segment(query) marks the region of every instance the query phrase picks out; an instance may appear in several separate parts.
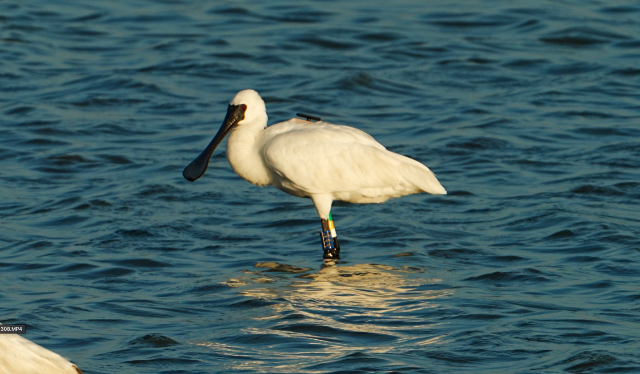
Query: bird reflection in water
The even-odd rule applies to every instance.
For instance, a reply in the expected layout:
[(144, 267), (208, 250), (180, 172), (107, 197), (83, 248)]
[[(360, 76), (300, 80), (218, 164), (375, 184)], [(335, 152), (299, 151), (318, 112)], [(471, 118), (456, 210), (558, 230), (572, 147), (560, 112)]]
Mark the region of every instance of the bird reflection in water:
[(326, 262), (317, 273), (312, 273), (300, 276), (303, 280), (292, 283), (289, 289), (265, 288), (243, 291), (244, 295), (256, 298), (271, 299), (284, 298), (301, 306), (307, 306), (315, 309), (326, 303), (332, 307), (341, 306), (374, 308), (366, 313), (383, 314), (388, 311), (402, 309), (402, 306), (395, 306), (399, 303), (417, 299), (422, 301), (441, 296), (441, 291), (435, 292), (428, 290), (421, 291), (416, 289), (419, 285), (439, 283), (441, 279), (427, 279), (415, 277), (418, 272), (424, 274), (423, 269), (407, 267), (397, 269), (387, 265), (371, 264), (360, 264), (349, 266), (340, 266), (332, 262)]
[(238, 287), (241, 294), (253, 300), (265, 303), (260, 313), (254, 312), (246, 327), (233, 338), (218, 342), (198, 343), (214, 350), (218, 354), (242, 358), (233, 369), (245, 369), (258, 368), (268, 361), (270, 365), (276, 364), (281, 372), (293, 372), (354, 364), (356, 368), (358, 360), (379, 360), (380, 365), (386, 362), (390, 368), (408, 363), (396, 361), (397, 353), (409, 351), (421, 345), (443, 343), (443, 332), (438, 322), (426, 316), (438, 310), (437, 298), (453, 294), (453, 288), (443, 285), (441, 279), (429, 278), (425, 269), (406, 266), (398, 268), (376, 264), (345, 265), (328, 261), (315, 273), (311, 269), (276, 263), (256, 263), (257, 270), (247, 270), (245, 276), (225, 282), (229, 286)]

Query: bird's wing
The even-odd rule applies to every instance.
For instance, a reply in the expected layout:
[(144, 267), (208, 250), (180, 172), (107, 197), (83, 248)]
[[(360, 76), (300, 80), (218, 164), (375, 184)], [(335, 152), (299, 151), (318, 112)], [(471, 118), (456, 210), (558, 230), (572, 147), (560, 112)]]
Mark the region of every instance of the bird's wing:
[(298, 189), (306, 194), (357, 191), (361, 194), (399, 196), (404, 194), (417, 192), (422, 189), (420, 184), (416, 186), (412, 180), (416, 179), (433, 178), (439, 184), (429, 169), (416, 161), (389, 151), (363, 131), (350, 127), (316, 123), (304, 126), (293, 126), (287, 130), (271, 135), (262, 148), (263, 159), (267, 167), (283, 181), (290, 184), (292, 189)]
[(263, 132), (264, 139), (271, 139), (280, 135), (295, 136), (297, 140), (303, 140), (308, 137), (312, 137), (319, 142), (347, 142), (358, 143), (372, 146), (381, 149), (387, 149), (379, 143), (369, 134), (359, 129), (353, 127), (341, 125), (337, 125), (326, 122), (313, 122), (303, 121), (295, 118), (288, 121), (283, 122), (267, 127)]
[(7, 335), (0, 335), (0, 368), (5, 367), (8, 373), (40, 373), (63, 374), (76, 374), (80, 372), (74, 365), (59, 355), (40, 346), (18, 335), (9, 334)]

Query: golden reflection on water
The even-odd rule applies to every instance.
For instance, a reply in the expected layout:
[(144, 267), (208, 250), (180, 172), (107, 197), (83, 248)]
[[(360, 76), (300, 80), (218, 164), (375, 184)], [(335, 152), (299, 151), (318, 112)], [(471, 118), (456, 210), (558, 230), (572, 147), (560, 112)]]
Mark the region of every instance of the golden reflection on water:
[[(272, 302), (267, 313), (263, 311), (251, 319), (263, 327), (256, 327), (254, 323), (247, 322), (248, 327), (237, 333), (243, 337), (252, 336), (265, 344), (238, 345), (209, 342), (197, 344), (213, 349), (216, 353), (237, 358), (229, 369), (262, 371), (264, 365), (272, 370), (276, 361), (278, 371), (283, 373), (304, 371), (309, 372), (325, 372), (324, 365), (339, 365), (340, 360), (351, 360), (350, 355), (365, 352), (368, 360), (373, 355), (394, 365), (396, 354), (421, 345), (441, 343), (443, 336), (437, 334), (437, 325), (421, 316), (423, 311), (437, 307), (436, 299), (453, 293), (452, 288), (440, 289), (428, 286), (440, 283), (440, 279), (428, 277), (428, 273), (422, 269), (409, 267), (396, 268), (384, 265), (372, 264), (342, 265), (327, 261), (318, 272), (288, 265), (275, 263), (258, 263), (255, 267), (262, 270), (248, 270), (238, 279), (230, 279), (223, 283), (231, 287), (237, 287), (242, 295), (252, 299)], [(405, 361), (396, 364), (406, 365)]]
[[(369, 313), (381, 314), (404, 308), (396, 304), (402, 301), (431, 299), (442, 296), (440, 291), (415, 291), (416, 287), (425, 284), (441, 283), (440, 279), (419, 278), (406, 276), (416, 272), (415, 270), (397, 269), (390, 266), (373, 264), (361, 264), (350, 266), (338, 266), (332, 263), (328, 263), (317, 272), (301, 276), (302, 280), (294, 282), (287, 289), (277, 288), (260, 288), (242, 291), (242, 294), (249, 297), (271, 300), (278, 298), (288, 300), (292, 306), (297, 306), (303, 310), (316, 309), (321, 306), (328, 307), (358, 307), (357, 313), (371, 314)], [(421, 307), (426, 307), (421, 301)]]

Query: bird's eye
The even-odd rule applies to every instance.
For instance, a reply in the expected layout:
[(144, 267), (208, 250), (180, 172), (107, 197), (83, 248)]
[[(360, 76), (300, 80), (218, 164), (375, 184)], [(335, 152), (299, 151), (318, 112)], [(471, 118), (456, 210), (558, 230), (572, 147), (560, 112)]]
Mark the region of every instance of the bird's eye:
[(246, 111), (247, 107), (244, 103), (243, 105), (242, 103), (241, 108), (243, 111)]

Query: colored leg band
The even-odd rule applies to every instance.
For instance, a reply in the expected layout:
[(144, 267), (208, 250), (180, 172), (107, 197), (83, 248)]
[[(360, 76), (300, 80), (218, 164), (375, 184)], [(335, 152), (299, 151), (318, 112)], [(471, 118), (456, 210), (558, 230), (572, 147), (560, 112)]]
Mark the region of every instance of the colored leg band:
[(321, 234), (322, 242), (324, 251), (325, 250), (332, 250), (336, 247), (333, 240), (333, 236), (331, 235), (331, 231), (322, 231)]
[(340, 251), (340, 245), (339, 245), (335, 228), (331, 215), (329, 214), (329, 220), (321, 219), (322, 224), (321, 239), (323, 247), (325, 259), (338, 259)]

